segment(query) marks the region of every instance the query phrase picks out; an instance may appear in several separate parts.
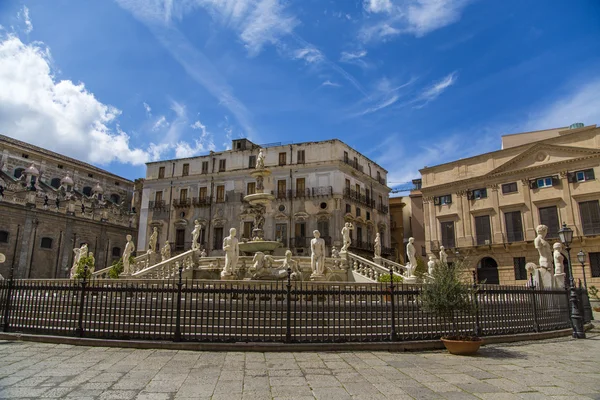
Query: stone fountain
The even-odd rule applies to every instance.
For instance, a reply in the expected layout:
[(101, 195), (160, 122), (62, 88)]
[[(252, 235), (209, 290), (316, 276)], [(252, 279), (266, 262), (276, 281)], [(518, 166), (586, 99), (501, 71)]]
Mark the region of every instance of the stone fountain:
[(250, 204), (251, 211), (254, 216), (252, 235), (251, 241), (239, 243), (239, 250), (243, 252), (253, 254), (257, 252), (261, 252), (269, 254), (275, 249), (282, 246), (281, 242), (265, 240), (263, 227), (265, 220), (266, 205), (270, 204), (275, 198), (273, 195), (264, 191), (264, 178), (271, 175), (271, 171), (265, 168), (264, 161), (264, 154), (261, 148), (257, 157), (256, 168), (250, 175), (256, 179), (256, 193), (247, 195), (243, 199)]

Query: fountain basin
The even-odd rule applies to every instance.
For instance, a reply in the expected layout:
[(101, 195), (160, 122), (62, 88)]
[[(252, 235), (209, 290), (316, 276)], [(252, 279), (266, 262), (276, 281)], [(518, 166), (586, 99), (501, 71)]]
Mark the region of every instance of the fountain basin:
[(261, 252), (269, 254), (270, 253), (277, 248), (282, 247), (282, 243), (275, 241), (250, 241), (248, 242), (240, 242), (238, 246), (239, 246), (239, 250), (245, 253), (253, 254), (257, 252)]
[(275, 199), (275, 198), (276, 197), (269, 193), (254, 193), (256, 194), (252, 194), (244, 196), (244, 200), (250, 203), (251, 204), (261, 204), (265, 205), (268, 204)]

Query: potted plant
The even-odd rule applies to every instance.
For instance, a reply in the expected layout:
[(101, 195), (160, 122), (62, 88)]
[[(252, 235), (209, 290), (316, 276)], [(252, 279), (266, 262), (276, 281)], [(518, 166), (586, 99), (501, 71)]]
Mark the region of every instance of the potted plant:
[[(378, 282), (383, 283), (390, 283), (391, 279), (390, 280), (390, 275), (391, 274), (387, 273), (383, 274), (378, 277)], [(401, 283), (404, 281), (403, 280), (402, 276), (396, 275), (394, 273), (393, 278), (393, 282), (396, 283)], [(391, 301), (391, 294), (387, 294), (383, 296), (387, 302)], [(389, 287), (387, 290), (389, 291)]]
[(447, 332), (441, 339), (448, 350), (451, 354), (467, 355), (476, 353), (483, 341), (480, 337), (473, 335), (460, 335), (457, 323), (457, 317), (459, 313), (473, 315), (476, 311), (476, 307), (472, 297), (476, 295), (474, 288), (462, 279), (465, 275), (465, 264), (458, 261), (453, 264), (439, 263), (433, 271), (432, 275), (426, 278), (426, 284), (422, 287), (421, 297), (424, 311), (431, 312), (444, 319), (451, 328), (451, 332)]

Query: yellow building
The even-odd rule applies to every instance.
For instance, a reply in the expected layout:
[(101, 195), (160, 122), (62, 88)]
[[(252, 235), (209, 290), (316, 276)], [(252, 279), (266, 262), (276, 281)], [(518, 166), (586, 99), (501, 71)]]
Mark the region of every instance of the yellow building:
[(465, 258), (473, 269), (477, 268), (478, 277), (488, 283), (521, 284), (528, 278), (524, 268), (527, 262), (538, 262), (539, 256), (533, 244), (536, 226), (542, 224), (549, 226), (547, 240), (551, 244), (559, 240), (557, 232), (564, 221), (574, 232), (571, 254), (575, 279), (584, 277), (576, 253), (581, 249), (586, 253), (585, 272), (588, 285), (600, 285), (600, 182), (594, 177), (600, 174), (600, 127), (575, 124), (570, 127), (503, 136), (501, 150), (422, 169), (422, 189), (426, 252), (437, 256), (441, 245), (445, 247), (450, 259)]

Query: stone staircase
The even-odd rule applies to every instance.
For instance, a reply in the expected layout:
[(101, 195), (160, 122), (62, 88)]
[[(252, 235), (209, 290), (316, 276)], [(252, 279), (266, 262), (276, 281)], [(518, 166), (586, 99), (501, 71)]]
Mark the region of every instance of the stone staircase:
[(355, 276), (355, 281), (368, 282), (377, 282), (380, 276), (385, 275), (389, 275), (391, 267), (395, 276), (402, 276), (401, 271), (405, 268), (401, 265), (385, 259), (381, 259), (381, 265), (375, 262), (349, 252), (345, 253), (346, 261)]

